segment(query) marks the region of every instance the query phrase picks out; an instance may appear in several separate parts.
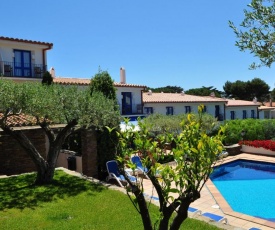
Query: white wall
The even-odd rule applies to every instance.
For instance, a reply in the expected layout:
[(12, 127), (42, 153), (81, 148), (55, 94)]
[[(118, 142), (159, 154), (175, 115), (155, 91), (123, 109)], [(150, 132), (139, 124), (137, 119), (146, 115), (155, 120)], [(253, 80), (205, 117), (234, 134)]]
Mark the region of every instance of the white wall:
[[(31, 59), (32, 64), (43, 64), (43, 53), (42, 49), (45, 48), (47, 48), (47, 46), (35, 44), (26, 43), (22, 43), (7, 41), (0, 40), (0, 56), (2, 60), (0, 60), (1, 61), (9, 62), (13, 62), (13, 50), (15, 49), (22, 50), (31, 51), (31, 55), (32, 61)], [(0, 67), (1, 68), (0, 70), (2, 73), (3, 69), (3, 64), (1, 64)], [(45, 58), (45, 63), (47, 66), (47, 58)]]
[(120, 107), (120, 113), (122, 113), (122, 92), (131, 92), (132, 94), (132, 113), (137, 113), (137, 105), (143, 104), (142, 103), (142, 92), (143, 88), (129, 87), (119, 87), (115, 86), (116, 90), (117, 88), (116, 94), (117, 100)]
[(231, 120), (231, 116), (230, 111), (234, 111), (235, 113), (235, 119), (243, 119), (243, 110), (246, 110), (247, 112), (247, 118), (251, 118), (251, 110), (252, 110), (256, 111), (254, 113), (254, 118), (257, 118), (258, 115), (257, 114), (258, 110), (257, 112), (257, 106), (229, 106), (231, 107), (226, 107), (226, 120)]
[(275, 119), (275, 110), (259, 110), (259, 119)]
[(190, 106), (191, 108), (191, 112), (196, 113), (198, 113), (198, 106), (202, 104), (204, 104), (206, 107), (206, 112), (214, 116), (215, 116), (215, 105), (219, 105), (220, 107), (220, 114), (224, 114), (224, 103), (222, 102), (212, 102), (210, 103), (144, 103), (144, 107), (153, 107), (153, 113), (157, 113), (161, 114), (166, 115), (166, 107), (173, 107), (174, 116), (175, 115), (185, 113), (185, 106)]
[[(65, 151), (60, 151), (59, 156), (57, 160), (56, 167), (61, 167), (68, 168), (68, 162), (67, 158), (71, 156), (72, 155), (66, 152), (70, 152), (68, 151), (63, 152)], [(76, 172), (82, 173), (82, 156), (75, 156), (76, 160)]]

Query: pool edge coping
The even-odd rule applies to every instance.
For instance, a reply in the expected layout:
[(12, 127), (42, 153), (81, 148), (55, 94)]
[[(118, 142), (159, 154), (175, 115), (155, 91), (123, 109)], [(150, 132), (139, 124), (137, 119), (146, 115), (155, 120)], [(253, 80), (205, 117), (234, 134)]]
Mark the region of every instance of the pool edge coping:
[[(219, 206), (221, 211), (225, 214), (229, 216), (255, 223), (266, 226), (271, 228), (275, 228), (275, 222), (273, 222), (263, 219), (234, 211), (219, 191), (211, 180), (210, 177), (206, 182), (206, 186), (209, 191)], [(237, 155), (233, 158), (229, 159), (225, 159), (217, 165), (228, 163), (237, 160), (251, 160), (256, 161), (263, 162), (263, 160), (247, 158), (247, 157)], [(271, 163), (275, 163), (274, 160), (269, 162)]]

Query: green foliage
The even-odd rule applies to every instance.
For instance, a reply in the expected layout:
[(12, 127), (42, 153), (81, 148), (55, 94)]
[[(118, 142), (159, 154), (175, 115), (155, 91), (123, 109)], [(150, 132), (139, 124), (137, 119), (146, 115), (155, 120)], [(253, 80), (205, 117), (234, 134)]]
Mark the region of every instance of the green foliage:
[(252, 54), (260, 59), (260, 64), (253, 64), (249, 67), (253, 69), (262, 66), (272, 67), (271, 66), (275, 59), (275, 42), (274, 44), (275, 32), (274, 30), (275, 26), (275, 17), (274, 19), (275, 11), (275, 5), (274, 0), (252, 0), (248, 6), (249, 10), (244, 10), (245, 17), (243, 21), (240, 25), (244, 30), (240, 30), (235, 26), (233, 22), (229, 21), (229, 25), (235, 33), (237, 37), (236, 46), (239, 47), (240, 51), (244, 51), (248, 50)]
[[(213, 136), (207, 135), (206, 129), (202, 127), (203, 120), (202, 115), (203, 106), (199, 106), (199, 113), (197, 118), (194, 114), (188, 114), (185, 120), (181, 120), (180, 125), (178, 116), (174, 121), (169, 120), (169, 122), (173, 122), (181, 128), (176, 130), (169, 124), (168, 127), (163, 116), (155, 115), (164, 125), (158, 130), (159, 134), (156, 137), (151, 135), (149, 123), (146, 119), (138, 121), (140, 131), (133, 131), (133, 129), (128, 129), (123, 132), (118, 133), (120, 151), (118, 151), (117, 160), (119, 161), (121, 173), (127, 178), (124, 169), (127, 165), (133, 170), (137, 167), (127, 157), (137, 154), (141, 156), (143, 165), (150, 170), (147, 174), (156, 190), (160, 201), (158, 229), (168, 229), (168, 221), (176, 208), (183, 211), (177, 213), (175, 217), (171, 219), (171, 228), (177, 229), (187, 217), (187, 209), (191, 202), (199, 198), (202, 187), (212, 171), (212, 166), (218, 159), (217, 155), (222, 152), (223, 148), (222, 140), (223, 140), (224, 127), (220, 127), (219, 131)], [(150, 215), (148, 208), (144, 208), (143, 196), (143, 180), (139, 184), (135, 185), (130, 181), (128, 181), (137, 200), (138, 206), (133, 200), (132, 202), (140, 212), (143, 219), (144, 229), (152, 229), (150, 225)], [(171, 154), (177, 163), (176, 167), (166, 164), (160, 164), (160, 161), (164, 159), (167, 154)], [(175, 146), (170, 153), (166, 151), (165, 145), (174, 142)], [(154, 126), (159, 128), (158, 123)]]
[[(227, 145), (234, 144), (238, 143), (241, 139), (248, 140), (267, 140), (274, 139), (275, 137), (275, 120), (271, 119), (258, 120), (256, 119), (246, 119), (242, 120), (234, 120), (226, 121), (226, 127), (227, 125), (224, 142)], [(241, 135), (242, 131), (246, 131), (244, 136)]]
[(180, 93), (184, 90), (183, 89), (182, 87), (175, 86), (171, 86), (169, 85), (165, 87), (151, 88), (149, 88), (147, 89), (153, 91), (151, 92), (162, 93), (160, 92), (167, 93)]
[(77, 155), (81, 155), (82, 153), (82, 146), (81, 133), (78, 129), (78, 131), (73, 133), (67, 137), (63, 145), (62, 144), (62, 149), (71, 150), (69, 151), (74, 151)]
[[(98, 161), (99, 165), (98, 174), (101, 179), (106, 178), (106, 162), (115, 158), (115, 148), (117, 144), (117, 139), (115, 134), (108, 132), (105, 127), (97, 132), (97, 143)], [(113, 105), (108, 105), (113, 107), (115, 110), (119, 111), (117, 103), (116, 93), (116, 89), (114, 86), (114, 82), (108, 72), (99, 70), (99, 71), (91, 80), (90, 90), (92, 96), (98, 92), (102, 93), (107, 99), (113, 100)], [(120, 117), (118, 113), (106, 126), (114, 127), (118, 127), (120, 122)], [(102, 116), (106, 116), (106, 114), (102, 114)], [(103, 102), (97, 101), (101, 104)]]
[(97, 135), (97, 149), (98, 159), (97, 157), (98, 163), (98, 171), (99, 179), (104, 180), (106, 180), (105, 179), (107, 175), (106, 162), (115, 159), (116, 153), (116, 149), (118, 141), (117, 135), (116, 135), (115, 131), (111, 132), (108, 131), (107, 128), (103, 128), (102, 130), (98, 130)]
[(250, 81), (245, 82), (243, 81), (238, 80), (234, 82), (227, 81), (223, 87), (225, 94), (226, 97), (244, 100), (252, 101), (255, 96), (259, 101), (263, 102), (269, 99), (270, 95), (269, 90), (270, 88), (268, 84), (262, 80), (258, 78), (255, 78)]
[(47, 70), (43, 75), (42, 84), (49, 85), (51, 85), (53, 83), (53, 79), (51, 75)]
[(116, 101), (116, 89), (114, 86), (114, 82), (111, 77), (107, 71), (103, 71), (99, 70), (99, 71), (91, 80), (90, 91), (91, 89), (91, 95), (95, 92), (99, 92), (103, 93), (106, 98)]
[(81, 126), (88, 127), (94, 127), (101, 128), (107, 125), (111, 125), (116, 126), (119, 119), (117, 111), (112, 110), (114, 102), (105, 98), (102, 94), (97, 92), (90, 96), (89, 90), (80, 90), (76, 87), (69, 87), (58, 85), (50, 85), (49, 87), (45, 87), (41, 84), (27, 82), (19, 84), (8, 80), (0, 80), (0, 89), (1, 87), (0, 96), (0, 103), (2, 111), (9, 111), (10, 115), (18, 116), (18, 113), (22, 113), (41, 119), (46, 118), (49, 122), (61, 124), (76, 119)]
[[(47, 159), (43, 159), (31, 142), (25, 137), (21, 135), (16, 139), (31, 157), (36, 165), (38, 172), (37, 183), (50, 183), (53, 176), (53, 172), (59, 152), (65, 140), (75, 129), (82, 128), (101, 130), (106, 126), (117, 127), (119, 122), (119, 112), (114, 108), (115, 101), (108, 99), (100, 92), (94, 92), (91, 97), (89, 89), (84, 90), (80, 90), (76, 87), (70, 86), (50, 85), (47, 87), (41, 84), (32, 82), (18, 83), (7, 80), (0, 80), (0, 103), (3, 115), (0, 120), (0, 127), (11, 136), (21, 131), (14, 131), (8, 122), (7, 118), (17, 119), (23, 114), (28, 123), (39, 125), (45, 133), (48, 139), (50, 147), (48, 148)], [(66, 124), (61, 128), (59, 133), (55, 134), (49, 124)]]
[[(180, 125), (183, 120), (186, 121), (188, 120), (188, 115), (186, 114), (182, 114), (170, 116), (159, 114), (152, 114), (147, 117), (142, 120), (142, 121), (146, 126), (150, 133), (154, 136), (155, 136), (162, 133), (168, 132), (176, 134), (180, 133), (182, 130), (182, 126)], [(199, 119), (202, 119), (201, 128), (205, 130), (208, 134), (217, 133), (217, 131), (220, 125), (216, 118), (215, 118), (211, 115), (206, 113), (202, 113), (200, 117), (198, 114), (193, 114), (196, 121), (199, 121)]]
[(223, 92), (218, 90), (212, 86), (208, 87), (203, 86), (200, 88), (195, 88), (187, 90), (184, 92), (187, 94), (199, 96), (210, 96), (211, 93), (214, 93), (216, 97), (222, 97), (220, 96), (224, 93)]

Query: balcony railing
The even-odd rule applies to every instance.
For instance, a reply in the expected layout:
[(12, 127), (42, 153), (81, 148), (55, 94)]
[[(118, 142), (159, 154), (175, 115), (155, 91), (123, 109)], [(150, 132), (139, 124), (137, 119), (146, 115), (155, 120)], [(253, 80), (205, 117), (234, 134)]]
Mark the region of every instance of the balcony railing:
[(0, 61), (0, 75), (6, 77), (15, 77), (34, 78), (42, 78), (44, 73), (47, 69), (47, 66), (42, 64), (23, 63), (11, 62), (4, 61)]

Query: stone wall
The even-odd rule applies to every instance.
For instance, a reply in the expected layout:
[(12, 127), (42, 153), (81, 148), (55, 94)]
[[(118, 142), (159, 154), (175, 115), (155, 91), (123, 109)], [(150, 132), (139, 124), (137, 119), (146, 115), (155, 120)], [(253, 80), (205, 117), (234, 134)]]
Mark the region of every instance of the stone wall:
[[(18, 143), (14, 138), (6, 134), (2, 131), (0, 131), (0, 175), (12, 175), (36, 171), (36, 167), (29, 155), (26, 152)], [(97, 157), (97, 149), (96, 132), (92, 131), (88, 131), (84, 130), (81, 135), (82, 141), (82, 160), (81, 164), (82, 172), (84, 175), (97, 178), (98, 174)], [(38, 127), (37, 128), (31, 127), (25, 127), (21, 129), (24, 133), (31, 141), (44, 158), (46, 158), (48, 147), (48, 142), (46, 137), (42, 129)]]
[[(2, 131), (0, 134), (0, 175), (10, 175), (36, 171), (35, 165), (30, 157), (27, 153), (18, 143), (14, 138), (6, 134)], [(46, 155), (46, 147), (45, 136), (40, 128), (25, 129), (27, 130), (22, 130), (25, 135), (29, 138), (37, 149), (42, 155), (44, 158)]]
[(83, 174), (91, 177), (98, 178), (98, 173), (97, 154), (97, 143), (96, 132), (92, 130), (86, 131), (88, 130), (86, 130), (81, 133), (82, 147), (82, 166)]

